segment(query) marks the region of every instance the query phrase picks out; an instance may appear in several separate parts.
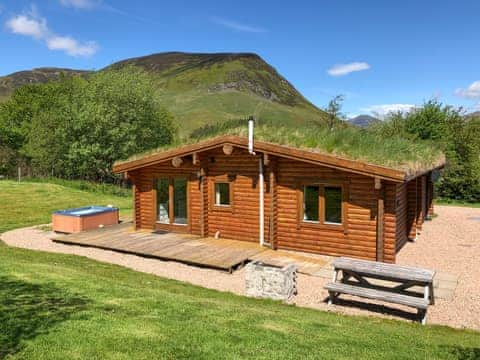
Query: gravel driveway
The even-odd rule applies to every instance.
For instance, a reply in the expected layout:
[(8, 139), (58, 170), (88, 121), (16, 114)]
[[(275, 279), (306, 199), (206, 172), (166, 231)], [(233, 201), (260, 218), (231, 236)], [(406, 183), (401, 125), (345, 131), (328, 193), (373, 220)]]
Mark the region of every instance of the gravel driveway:
[[(422, 267), (457, 275), (459, 282), (452, 300), (438, 300), (435, 305), (429, 308), (428, 323), (442, 324), (457, 327), (464, 327), (480, 330), (480, 281), (479, 277), (480, 261), (480, 220), (480, 209), (438, 206), (435, 211), (438, 215), (433, 221), (424, 223), (424, 229), (416, 243), (408, 243), (398, 254), (397, 263)], [(10, 246), (53, 252), (80, 255), (100, 261), (124, 266), (139, 271), (182, 281), (209, 288), (244, 295), (244, 268), (231, 274), (221, 271), (196, 267), (174, 262), (163, 261), (98, 249), (59, 244), (51, 241), (53, 233), (39, 230), (35, 227), (14, 230), (1, 235), (1, 239)], [(384, 306), (381, 302), (368, 302), (343, 296), (344, 300), (338, 301), (338, 305), (327, 306), (325, 300), (328, 294), (322, 287), (329, 279), (298, 274), (298, 294), (292, 302), (298, 306), (302, 306), (354, 315), (379, 316), (399, 319), (399, 311), (405, 310), (412, 312), (409, 308), (393, 305)]]

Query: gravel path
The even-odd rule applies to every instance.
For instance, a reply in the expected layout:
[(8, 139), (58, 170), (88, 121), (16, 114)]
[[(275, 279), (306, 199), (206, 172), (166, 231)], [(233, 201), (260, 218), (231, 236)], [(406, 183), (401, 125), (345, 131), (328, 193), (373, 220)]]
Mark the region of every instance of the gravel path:
[(425, 222), (421, 235), (416, 243), (407, 243), (397, 256), (397, 263), (434, 269), (438, 272), (448, 273), (458, 276), (458, 283), (452, 301), (440, 300), (429, 310), (430, 318), (436, 322), (455, 327), (466, 327), (480, 330), (480, 208), (471, 208), (447, 206), (435, 206), (435, 212), (437, 216), (431, 221)]
[[(398, 256), (398, 263), (430, 268), (458, 275), (460, 279), (453, 301), (439, 300), (429, 309), (428, 322), (456, 327), (466, 327), (480, 330), (480, 286), (478, 275), (480, 264), (480, 222), (469, 218), (480, 217), (480, 209), (437, 206), (438, 217), (424, 225), (424, 230), (417, 243), (408, 243)], [(139, 271), (186, 282), (212, 289), (244, 295), (244, 268), (230, 274), (217, 270), (200, 268), (179, 263), (146, 258), (99, 249), (66, 245), (52, 242), (53, 233), (39, 230), (35, 227), (12, 230), (1, 235), (1, 239), (8, 245), (36, 250), (79, 255), (100, 261), (120, 265)], [(381, 303), (373, 302), (367, 305), (361, 300), (342, 296), (337, 305), (327, 307), (325, 300), (328, 294), (322, 287), (328, 280), (324, 278), (298, 274), (298, 294), (292, 302), (298, 306), (302, 306), (354, 315), (379, 316), (399, 319), (399, 310), (406, 310), (411, 313), (411, 309), (399, 306), (391, 305), (384, 307)]]

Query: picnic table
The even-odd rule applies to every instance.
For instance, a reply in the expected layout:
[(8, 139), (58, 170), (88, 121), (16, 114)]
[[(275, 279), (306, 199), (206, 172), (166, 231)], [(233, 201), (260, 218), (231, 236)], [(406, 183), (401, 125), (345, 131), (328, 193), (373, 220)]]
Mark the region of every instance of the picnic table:
[[(332, 282), (325, 285), (329, 293), (328, 305), (332, 304), (333, 300), (341, 294), (345, 294), (409, 306), (417, 309), (422, 324), (426, 324), (427, 307), (434, 304), (433, 283), (434, 271), (415, 267), (383, 263), (374, 261), (361, 260), (342, 257), (335, 260), (333, 264), (333, 278)], [(372, 283), (371, 279), (381, 280), (380, 282)], [(342, 276), (338, 277), (341, 271)]]

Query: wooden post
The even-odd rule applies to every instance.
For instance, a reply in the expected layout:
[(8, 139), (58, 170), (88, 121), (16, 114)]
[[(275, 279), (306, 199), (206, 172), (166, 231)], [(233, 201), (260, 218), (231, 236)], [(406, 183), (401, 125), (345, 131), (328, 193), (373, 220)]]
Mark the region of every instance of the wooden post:
[(137, 229), (137, 219), (136, 196), (136, 187), (135, 182), (132, 186), (133, 202), (133, 226), (136, 231)]
[(192, 161), (193, 165), (198, 165), (200, 162), (199, 158), (198, 153), (193, 153), (192, 157)]
[[(381, 186), (381, 189), (378, 190), (377, 205), (377, 232), (376, 239), (377, 237), (376, 256), (376, 260), (382, 262), (383, 262), (384, 258), (384, 197), (385, 195), (384, 186)], [(379, 184), (382, 185), (384, 184)]]
[(17, 171), (18, 169), (18, 182), (21, 182), (21, 168), (19, 165)]
[(275, 216), (276, 212), (276, 180), (275, 167), (275, 163), (269, 160), (269, 198), (270, 202), (269, 211), (269, 242), (272, 249), (276, 249), (276, 220)]
[(200, 209), (201, 213), (200, 220), (200, 233), (201, 237), (205, 237), (205, 208), (204, 187), (204, 176), (205, 172), (203, 166), (200, 170), (199, 183), (200, 181)]

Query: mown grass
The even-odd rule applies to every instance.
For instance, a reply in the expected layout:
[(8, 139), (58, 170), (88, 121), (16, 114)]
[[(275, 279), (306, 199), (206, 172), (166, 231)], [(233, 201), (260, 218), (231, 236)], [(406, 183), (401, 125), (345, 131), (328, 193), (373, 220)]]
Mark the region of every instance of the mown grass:
[(11, 229), (39, 224), (48, 223), (51, 221), (51, 213), (56, 210), (89, 205), (106, 205), (111, 204), (120, 208), (120, 213), (124, 215), (130, 214), (132, 210), (132, 201), (131, 196), (119, 196), (103, 193), (100, 191), (86, 191), (75, 188), (79, 183), (64, 181), (57, 181), (64, 185), (38, 182), (17, 182), (3, 179), (0, 183), (0, 233), (4, 232)]
[[(477, 359), (480, 355), (480, 333), (437, 326), (422, 326), (418, 324), (375, 318), (353, 317), (284, 305), (278, 302), (252, 299), (190, 285), (75, 256), (45, 253), (7, 247), (0, 242), (0, 358), (25, 359), (105, 359), (148, 359), (155, 358), (208, 359), (221, 358), (298, 359), (303, 358), (354, 359)], [(55, 184), (2, 181), (0, 185), (0, 223), (4, 229), (44, 222), (49, 219), (51, 208), (75, 206), (84, 203), (117, 200), (120, 205), (125, 198), (102, 197), (98, 192), (86, 192)]]
[(225, 358), (294, 359), (318, 358), (331, 359), (442, 359), (476, 359), (480, 354), (480, 333), (437, 326), (426, 326), (398, 321), (346, 316), (284, 305), (273, 301), (257, 300), (215, 291), (132, 271), (121, 267), (97, 262), (81, 257), (43, 253), (0, 246), (0, 357), (9, 355), (13, 358), (31, 359), (54, 358), (92, 358), (139, 359), (162, 358), (201, 359)]
[(478, 202), (468, 202), (459, 200), (449, 199), (437, 198), (434, 203), (438, 205), (451, 206), (469, 207), (476, 208), (480, 208), (480, 203)]
[(105, 195), (110, 195), (122, 197), (132, 197), (132, 192), (130, 188), (122, 187), (114, 184), (106, 183), (102, 183), (83, 180), (68, 180), (57, 178), (47, 177), (49, 178), (26, 178), (25, 181), (29, 182), (44, 183), (60, 185), (69, 188), (91, 192), (99, 193)]

